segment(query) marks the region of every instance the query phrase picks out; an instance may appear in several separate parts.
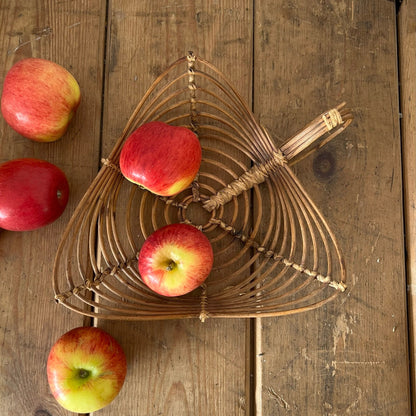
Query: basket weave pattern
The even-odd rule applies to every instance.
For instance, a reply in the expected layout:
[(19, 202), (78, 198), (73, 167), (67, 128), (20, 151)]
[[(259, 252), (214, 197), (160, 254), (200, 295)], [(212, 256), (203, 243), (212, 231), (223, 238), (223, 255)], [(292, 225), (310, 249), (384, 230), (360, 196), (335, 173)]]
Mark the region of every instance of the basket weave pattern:
[[(346, 289), (344, 261), (336, 240), (327, 223), (292, 171), (290, 166), (326, 143), (346, 128), (352, 120), (352, 115), (342, 104), (318, 117), (278, 148), (225, 77), (210, 63), (190, 53), (174, 63), (156, 79), (135, 109), (119, 139), (75, 211), (62, 237), (55, 259), (53, 274), (53, 286), (57, 302), (81, 314), (108, 319), (133, 320), (165, 319), (199, 317), (202, 321), (209, 317), (237, 317), (276, 316), (309, 310), (324, 304)], [(170, 198), (156, 196), (126, 180), (119, 171), (119, 155), (124, 142), (131, 132), (142, 124), (154, 120), (191, 128), (200, 138), (203, 156), (199, 174), (190, 188)], [(189, 294), (176, 298), (165, 298), (154, 293), (143, 284), (137, 269), (137, 256), (144, 241), (154, 230), (173, 222), (190, 223), (202, 230), (211, 241), (214, 251), (214, 267), (204, 285)]]

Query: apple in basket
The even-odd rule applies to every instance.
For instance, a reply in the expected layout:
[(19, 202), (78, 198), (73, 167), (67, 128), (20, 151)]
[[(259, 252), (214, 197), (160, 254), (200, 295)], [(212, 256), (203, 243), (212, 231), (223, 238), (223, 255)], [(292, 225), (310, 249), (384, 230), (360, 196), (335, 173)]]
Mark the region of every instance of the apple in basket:
[(134, 131), (127, 139), (121, 151), (120, 158), (120, 168), (122, 173), (128, 180), (141, 186), (155, 194), (163, 196), (172, 196), (186, 189), (196, 177), (201, 163), (202, 152), (198, 137), (190, 129), (180, 126), (174, 126), (158, 121), (154, 121), (142, 125)]
[(1, 111), (6, 122), (17, 132), (23, 136), (32, 140), (42, 142), (50, 142), (59, 139), (67, 130), (69, 123), (80, 103), (80, 88), (74, 77), (62, 66), (48, 60), (37, 58), (26, 58), (13, 65), (6, 75), (4, 82), (1, 100)]
[(100, 328), (92, 327), (78, 327), (62, 335), (51, 348), (47, 362), (47, 375), (49, 386), (54, 397), (63, 408), (76, 413), (87, 413), (94, 412), (106, 406), (113, 401), (120, 391), (124, 383), (127, 367), (125, 353), (117, 341), (109, 334)]
[(22, 158), (5, 162), (0, 165), (0, 228), (15, 231), (27, 231), (36, 229), (51, 223), (61, 216), (67, 204), (69, 195), (69, 187), (67, 179), (63, 171), (53, 164), (43, 160), (31, 158)]
[(211, 244), (205, 234), (191, 225), (179, 223), (167, 225), (153, 232), (145, 241), (138, 256), (138, 269), (144, 283), (151, 289), (158, 294), (171, 297), (183, 295), (192, 291), (202, 284), (208, 276), (213, 266), (213, 252)]

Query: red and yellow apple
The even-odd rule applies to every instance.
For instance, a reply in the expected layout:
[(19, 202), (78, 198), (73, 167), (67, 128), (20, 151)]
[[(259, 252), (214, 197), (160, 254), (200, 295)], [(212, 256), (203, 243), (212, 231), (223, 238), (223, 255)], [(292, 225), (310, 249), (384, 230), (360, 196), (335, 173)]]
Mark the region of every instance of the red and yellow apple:
[(117, 341), (108, 333), (98, 327), (79, 327), (71, 330), (58, 339), (51, 349), (47, 361), (47, 377), (52, 394), (61, 406), (70, 411), (77, 413), (87, 413), (94, 412), (110, 404), (121, 390), (125, 379), (127, 368), (125, 353)]
[(138, 269), (143, 282), (151, 289), (158, 294), (171, 297), (183, 295), (192, 291), (202, 284), (208, 276), (213, 266), (213, 251), (210, 242), (203, 232), (191, 225), (179, 223), (167, 225), (153, 232), (143, 244), (138, 257)]
[(32, 140), (42, 142), (52, 142), (63, 136), (80, 102), (80, 88), (74, 77), (62, 66), (48, 60), (37, 58), (26, 58), (13, 65), (6, 75), (4, 82), (1, 100), (1, 111), (6, 122), (17, 132), (23, 136)]
[(120, 156), (120, 170), (128, 180), (141, 186), (155, 194), (163, 196), (172, 196), (186, 189), (196, 177), (201, 163), (202, 152), (198, 137), (186, 127), (169, 125), (158, 121), (154, 121), (142, 125), (129, 136), (123, 146)]
[(63, 213), (67, 204), (69, 195), (69, 187), (67, 179), (63, 171), (53, 164), (43, 160), (31, 158), (25, 158), (11, 160), (0, 165), (0, 228), (15, 231), (27, 231), (37, 229), (53, 222)]

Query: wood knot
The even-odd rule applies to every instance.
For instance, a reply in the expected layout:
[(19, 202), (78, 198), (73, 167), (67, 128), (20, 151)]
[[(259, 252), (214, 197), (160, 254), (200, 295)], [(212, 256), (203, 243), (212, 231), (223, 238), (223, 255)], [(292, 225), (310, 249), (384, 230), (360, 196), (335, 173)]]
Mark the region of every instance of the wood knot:
[(313, 169), (315, 176), (323, 180), (328, 179), (333, 176), (336, 170), (336, 160), (332, 153), (326, 151), (318, 154), (313, 161)]

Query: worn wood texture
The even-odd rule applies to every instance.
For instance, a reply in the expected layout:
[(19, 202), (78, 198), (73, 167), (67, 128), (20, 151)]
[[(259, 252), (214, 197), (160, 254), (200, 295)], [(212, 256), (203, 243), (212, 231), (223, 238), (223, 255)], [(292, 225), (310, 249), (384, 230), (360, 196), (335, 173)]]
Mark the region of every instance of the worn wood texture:
[(26, 57), (39, 57), (53, 60), (71, 71), (79, 82), (82, 92), (82, 104), (66, 135), (59, 141), (49, 144), (35, 143), (18, 135), (0, 118), (0, 162), (19, 157), (34, 157), (50, 161), (65, 171), (70, 184), (71, 194), (67, 209), (58, 221), (42, 229), (31, 232), (19, 233), (0, 230), (0, 271), (2, 283), (0, 289), (1, 312), (0, 317), (0, 415), (67, 415), (50, 394), (46, 378), (46, 361), (50, 346), (60, 335), (75, 326), (82, 325), (83, 319), (59, 308), (54, 302), (50, 279), (55, 251), (61, 235), (69, 217), (97, 170), (100, 135), (100, 123), (105, 10), (103, 1), (86, 1), (62, 2), (2, 1), (0, 5), (0, 78), (1, 85), (8, 69), (17, 61)]
[(349, 291), (332, 304), (310, 313), (277, 319), (263, 319), (258, 325), (258, 343), (257, 415), (345, 415), (349, 414), (406, 415), (410, 413), (407, 349), (406, 288), (404, 265), (400, 142), (396, 50), (395, 4), (387, 1), (305, 1), (266, 1), (257, 7), (255, 19), (254, 102), (255, 113), (277, 141), (289, 136), (315, 116), (345, 100), (354, 109), (355, 121), (344, 133), (317, 153), (295, 166), (299, 178), (327, 219), (339, 241), (346, 258)]
[[(150, 1), (134, 2), (118, 0), (111, 2), (108, 14), (107, 56), (103, 138), (103, 158), (107, 156), (136, 104), (156, 77), (170, 64), (191, 50), (197, 55), (211, 61), (221, 70), (228, 74), (238, 91), (249, 101), (251, 94), (252, 29), (252, 4), (248, 1), (227, 0), (219, 3), (186, 1)], [(250, 353), (248, 341), (250, 334), (246, 320), (215, 320), (209, 319), (204, 323), (194, 320), (141, 323), (115, 323), (98, 321), (98, 325), (121, 339), (130, 363), (126, 384), (115, 405), (101, 411), (102, 415), (113, 415), (116, 408), (118, 413), (134, 416), (149, 415), (245, 415), (250, 405), (248, 358)]]
[[(96, 414), (132, 416), (177, 415), (328, 415), (410, 415), (410, 402), (402, 192), (395, 2), (364, 0), (237, 1), (162, 1), (92, 0), (65, 2), (6, 0), (0, 3), (0, 84), (11, 65), (22, 57), (35, 56), (51, 59), (68, 68), (79, 81), (83, 95), (81, 106), (65, 138), (53, 144), (39, 144), (20, 137), (0, 117), (0, 161), (29, 155), (54, 162), (68, 174), (72, 194), (66, 212), (56, 223), (35, 232), (15, 233), (0, 230), (0, 415), (69, 415), (52, 398), (46, 381), (46, 361), (50, 346), (64, 332), (83, 323), (98, 325), (113, 334), (126, 350), (129, 367), (124, 388), (111, 405)], [(100, 167), (100, 159), (108, 155), (135, 105), (158, 73), (189, 50), (209, 60), (225, 72), (278, 144), (319, 114), (345, 100), (354, 111), (355, 121), (342, 135), (294, 167), (296, 174), (330, 224), (346, 257), (348, 292), (323, 308), (299, 315), (251, 320), (209, 319), (203, 324), (196, 320), (130, 323), (102, 321), (88, 322), (54, 303), (51, 282), (52, 262), (61, 234), (77, 204)], [(414, 157), (415, 2), (404, 0), (399, 17), (404, 181), (407, 235), (413, 235)], [(413, 277), (413, 242), (407, 238), (409, 277)], [(410, 306), (413, 306), (413, 280), (409, 281)]]
[(415, 347), (416, 343), (416, 251), (416, 172), (415, 168), (416, 152), (416, 142), (415, 138), (416, 126), (416, 59), (415, 55), (416, 47), (416, 2), (405, 0), (402, 4), (399, 12), (398, 21), (399, 49), (401, 106), (402, 118), (402, 150), (404, 191), (405, 233), (406, 239), (408, 298), (409, 334), (411, 373), (411, 383), (413, 402), (413, 415), (416, 411), (416, 377), (415, 373), (416, 353)]

